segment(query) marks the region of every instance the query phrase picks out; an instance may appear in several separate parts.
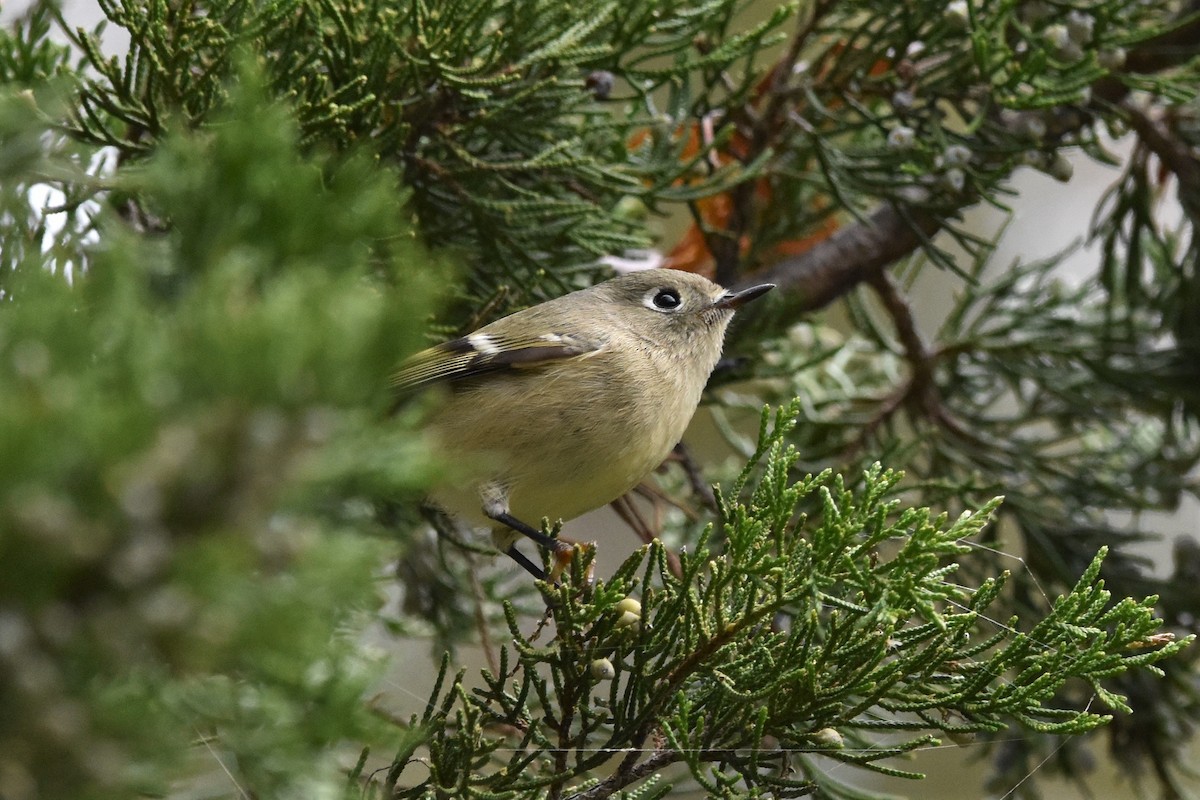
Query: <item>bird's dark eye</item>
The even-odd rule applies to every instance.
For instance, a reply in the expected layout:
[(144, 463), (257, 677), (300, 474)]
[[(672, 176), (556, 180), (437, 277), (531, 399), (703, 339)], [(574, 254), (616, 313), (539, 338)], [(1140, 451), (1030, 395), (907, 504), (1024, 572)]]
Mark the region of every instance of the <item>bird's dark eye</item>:
[(668, 288), (664, 288), (656, 291), (652, 298), (652, 302), (655, 308), (662, 310), (673, 310), (678, 308), (682, 302), (680, 295), (676, 290)]

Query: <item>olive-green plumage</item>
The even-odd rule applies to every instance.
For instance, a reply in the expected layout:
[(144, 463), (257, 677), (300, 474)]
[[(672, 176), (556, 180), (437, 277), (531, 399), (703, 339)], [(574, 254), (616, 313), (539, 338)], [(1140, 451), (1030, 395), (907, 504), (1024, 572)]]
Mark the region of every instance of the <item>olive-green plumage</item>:
[[(445, 509), (473, 523), (487, 524), (503, 513), (536, 526), (542, 517), (568, 520), (621, 497), (663, 461), (681, 437), (699, 403), (701, 393), (719, 357), (726, 328), (737, 305), (764, 293), (770, 285), (732, 293), (698, 275), (670, 270), (649, 270), (625, 275), (515, 313), (462, 338), (431, 348), (410, 358), (393, 378), (399, 391), (445, 382), (451, 389), (430, 422), (431, 435), (453, 464), (465, 465), (470, 480), (436, 489), (432, 498)], [(497, 546), (507, 550), (513, 536), (497, 536)]]

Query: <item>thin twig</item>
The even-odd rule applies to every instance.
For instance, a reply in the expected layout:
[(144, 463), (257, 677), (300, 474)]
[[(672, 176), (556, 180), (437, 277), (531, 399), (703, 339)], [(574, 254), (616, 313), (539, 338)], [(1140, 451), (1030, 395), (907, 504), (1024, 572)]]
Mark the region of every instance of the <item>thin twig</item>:
[[(655, 527), (651, 526), (644, 518), (629, 494), (615, 500), (611, 505), (614, 510), (621, 518), (635, 533), (643, 543), (649, 544), (658, 538)], [(676, 578), (682, 578), (682, 567), (678, 554), (668, 548), (664, 547), (665, 555), (669, 569)], [(654, 500), (662, 499), (671, 500), (667, 495), (661, 493), (650, 498)], [(649, 484), (643, 483), (633, 491), (641, 491), (649, 488)]]
[(483, 650), (490, 672), (494, 675), (499, 675), (499, 665), (496, 654), (495, 644), (491, 636), (484, 608), (487, 598), (478, 576), (478, 570), (473, 557), (468, 556), (469, 565), (468, 576), (475, 607), (474, 619), (480, 638), (480, 645)]
[(626, 786), (650, 775), (666, 766), (682, 759), (682, 755), (676, 750), (660, 750), (641, 763), (636, 763), (637, 751), (630, 753), (636, 759), (626, 768), (626, 762), (631, 762), (627, 756), (618, 770), (600, 783), (582, 792), (569, 796), (566, 800), (603, 800)]
[(988, 445), (951, 415), (943, 401), (933, 373), (942, 351), (930, 349), (920, 335), (910, 305), (892, 278), (885, 272), (878, 272), (866, 279), (892, 320), (905, 357), (910, 364), (911, 374), (907, 383), (899, 387), (882, 402), (873, 418), (865, 425), (847, 451), (846, 458), (852, 457), (865, 448), (866, 444), (877, 430), (908, 403), (937, 425), (968, 442), (978, 446)]
[(636, 494), (650, 501), (655, 505), (656, 521), (652, 524), (647, 523), (650, 530), (657, 534), (662, 528), (659, 511), (659, 504), (666, 504), (681, 511), (691, 522), (697, 522), (703, 518), (700, 513), (682, 501), (672, 496), (650, 481), (645, 481), (632, 490)]
[(1192, 186), (1200, 185), (1200, 162), (1192, 151), (1171, 135), (1160, 122), (1153, 119), (1144, 111), (1132, 103), (1126, 102), (1123, 107), (1130, 126), (1149, 149), (1162, 161), (1164, 166), (1179, 177), (1182, 183)]
[(930, 350), (916, 329), (916, 323), (910, 305), (888, 273), (880, 272), (871, 277), (869, 282), (893, 320), (907, 359), (912, 366), (912, 374), (904, 398), (913, 401), (924, 415), (939, 426), (962, 439), (978, 447), (992, 447), (993, 443), (985, 441), (952, 416), (943, 401), (934, 374), (939, 351)]
[(904, 350), (904, 355), (912, 369), (912, 391), (921, 396), (931, 391), (936, 392), (936, 386), (932, 380), (933, 368), (933, 355), (918, 332), (910, 304), (900, 291), (894, 280), (887, 273), (880, 272), (870, 275), (867, 281), (878, 297), (881, 303), (893, 321), (897, 336)]
[(681, 441), (674, 449), (668, 459), (679, 464), (684, 471), (694, 495), (698, 498), (707, 509), (714, 512), (718, 510), (716, 498), (712, 486), (704, 477), (699, 465), (692, 456), (690, 449)]
[(610, 506), (626, 525), (631, 529), (641, 542), (648, 544), (656, 538), (655, 532), (636, 507), (628, 493), (611, 502)]
[(792, 106), (795, 100), (791, 83), (801, 52), (823, 17), (836, 6), (836, 0), (822, 0), (815, 4), (807, 18), (799, 26), (789, 42), (787, 49), (772, 69), (765, 104), (762, 111), (753, 117), (753, 153), (760, 153), (770, 146), (774, 138), (784, 127), (787, 109)]

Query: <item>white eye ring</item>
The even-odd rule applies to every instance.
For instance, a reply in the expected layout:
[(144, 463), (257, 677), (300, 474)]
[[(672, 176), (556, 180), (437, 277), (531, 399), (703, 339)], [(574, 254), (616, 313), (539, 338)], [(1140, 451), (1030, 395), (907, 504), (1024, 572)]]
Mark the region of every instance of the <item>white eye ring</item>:
[(677, 311), (683, 306), (683, 300), (678, 290), (670, 287), (659, 287), (649, 291), (644, 298), (644, 305), (651, 310), (668, 313)]

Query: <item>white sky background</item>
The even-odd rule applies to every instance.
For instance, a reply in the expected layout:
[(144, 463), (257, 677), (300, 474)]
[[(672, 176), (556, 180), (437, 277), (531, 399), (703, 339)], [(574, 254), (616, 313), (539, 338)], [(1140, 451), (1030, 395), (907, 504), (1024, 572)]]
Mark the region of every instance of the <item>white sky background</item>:
[[(77, 28), (93, 29), (104, 17), (98, 4), (93, 0), (61, 0), (61, 8)], [(28, 195), (30, 206), (36, 210), (60, 206), (66, 198), (62, 193), (48, 185), (39, 184), (32, 187)], [(113, 27), (106, 31), (102, 43), (102, 49), (107, 54), (116, 55), (124, 52), (128, 47), (128, 37), (124, 30)], [(33, 4), (25, 0), (0, 1), (0, 25), (8, 26), (18, 19)], [(48, 249), (51, 242), (68, 222), (66, 211), (46, 216), (45, 243), (43, 249)], [(108, 173), (115, 165), (115, 151), (102, 150), (92, 162), (93, 173)], [(94, 209), (96, 204), (89, 202), (84, 204), (74, 212), (81, 223)], [(74, 265), (68, 264), (64, 268), (65, 276), (69, 282), (74, 279)], [(61, 36), (55, 36), (60, 41), (64, 41)]]

